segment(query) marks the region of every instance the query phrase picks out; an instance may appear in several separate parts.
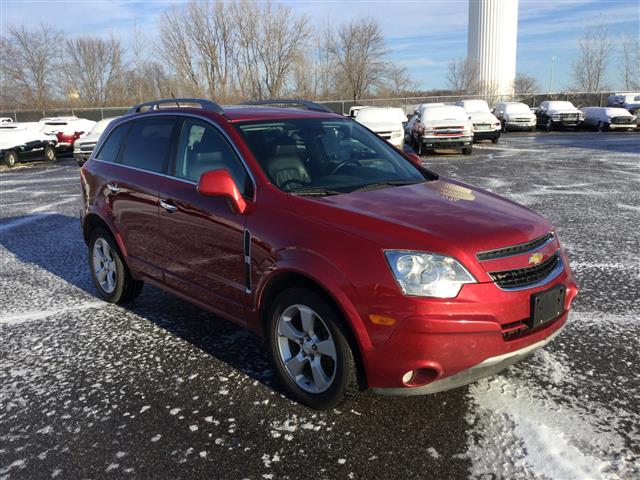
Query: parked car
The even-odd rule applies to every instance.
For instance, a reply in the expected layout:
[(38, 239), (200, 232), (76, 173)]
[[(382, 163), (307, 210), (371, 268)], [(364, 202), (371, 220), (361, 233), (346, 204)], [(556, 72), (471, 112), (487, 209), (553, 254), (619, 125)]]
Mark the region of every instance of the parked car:
[(583, 107), (582, 112), (586, 115), (583, 123), (583, 127), (596, 129), (601, 132), (612, 130), (636, 130), (636, 117), (623, 108), (607, 107)]
[(87, 159), (88, 159), (92, 152), (101, 135), (111, 121), (118, 117), (110, 117), (96, 122), (92, 129), (86, 134), (80, 136), (74, 143), (74, 158), (78, 163), (81, 167)]
[(18, 123), (20, 122), (7, 122), (5, 123), (0, 123), (0, 158), (6, 166), (12, 167), (19, 162), (38, 160), (54, 161), (56, 159), (55, 140), (42, 132), (41, 125), (36, 122)]
[(640, 91), (635, 93), (616, 94), (608, 96), (608, 106), (615, 107), (619, 107), (627, 109), (631, 114), (637, 114), (640, 110)]
[(13, 122), (13, 119), (9, 117), (0, 117), (0, 124), (11, 123)]
[(171, 99), (139, 105), (107, 127), (90, 158), (81, 169), (81, 225), (89, 253), (89, 266), (98, 295), (108, 302), (125, 303), (139, 295), (145, 281), (265, 336), (275, 372), (298, 400), (314, 408), (330, 408), (367, 387), (382, 393), (409, 395), (432, 393), (460, 386), (497, 372), (547, 343), (561, 331), (578, 288), (551, 222), (527, 208), (489, 192), (438, 175), (420, 166), (418, 157), (402, 153), (359, 124), (306, 101), (307, 110), (257, 107), (224, 107), (199, 99)]
[(455, 103), (464, 109), (473, 124), (474, 137), (474, 141), (491, 140), (494, 144), (498, 143), (501, 133), (501, 122), (492, 114), (486, 101), (477, 99), (462, 100)]
[(91, 130), (96, 122), (86, 119), (80, 118), (73, 116), (63, 116), (59, 117), (52, 117), (44, 118), (39, 121), (42, 126), (42, 131), (46, 134), (56, 139), (58, 151), (67, 151), (72, 149), (74, 141), (82, 135), (82, 134)]
[(358, 111), (365, 108), (369, 108), (369, 107), (361, 105), (358, 105), (350, 107), (348, 116), (355, 119), (356, 116)]
[(553, 129), (561, 127), (578, 128), (584, 119), (584, 114), (569, 101), (543, 101), (538, 108), (536, 112), (538, 126), (542, 126), (547, 131), (552, 131)]
[(529, 106), (520, 102), (500, 102), (494, 107), (493, 112), (501, 123), (504, 134), (510, 130), (523, 130), (534, 131), (536, 127), (537, 119), (535, 114)]
[(404, 130), (403, 123), (407, 122), (407, 118), (401, 108), (385, 107), (367, 107), (358, 110), (355, 117), (356, 121), (362, 124), (399, 149), (403, 149), (404, 143)]
[(422, 104), (415, 111), (405, 130), (410, 145), (419, 155), (430, 153), (437, 149), (461, 149), (463, 154), (468, 155), (472, 153), (473, 143), (473, 125), (463, 107), (438, 104)]

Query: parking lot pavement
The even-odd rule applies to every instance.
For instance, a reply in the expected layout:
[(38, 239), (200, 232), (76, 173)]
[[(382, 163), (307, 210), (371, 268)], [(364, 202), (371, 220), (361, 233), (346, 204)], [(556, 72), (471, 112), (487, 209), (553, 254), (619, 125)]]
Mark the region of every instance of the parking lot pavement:
[(263, 344), (257, 336), (148, 286), (132, 306), (124, 308), (103, 303), (96, 298), (86, 264), (86, 249), (78, 229), (78, 170), (71, 159), (0, 173), (0, 479), (79, 478), (465, 478), (638, 478), (640, 471), (640, 262), (640, 134), (505, 134), (498, 145), (479, 144), (471, 157), (452, 154), (424, 157), (425, 164), (437, 172), (494, 191), (543, 213), (555, 224), (582, 289), (565, 332), (544, 349), (503, 373), (465, 388), (425, 397), (393, 398), (365, 394), (337, 410), (318, 414), (285, 398), (268, 365)]

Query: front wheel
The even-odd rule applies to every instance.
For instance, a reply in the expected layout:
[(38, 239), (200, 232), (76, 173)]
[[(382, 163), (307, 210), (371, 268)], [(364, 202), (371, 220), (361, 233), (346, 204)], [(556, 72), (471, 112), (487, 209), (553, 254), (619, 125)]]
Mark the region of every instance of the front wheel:
[(492, 137), (492, 142), (493, 144), (497, 144), (499, 142), (499, 138), (501, 137), (497, 136), (493, 138)]
[(597, 125), (598, 132), (602, 133), (607, 131), (608, 130), (608, 126), (604, 123), (601, 121), (599, 121)]
[(332, 408), (356, 395), (359, 390), (356, 363), (349, 343), (346, 328), (339, 313), (319, 295), (309, 290), (301, 288), (290, 288), (279, 295), (275, 300), (268, 314), (268, 323), (267, 336), (270, 355), (275, 369), (296, 400), (310, 407), (321, 410)]
[(102, 228), (97, 228), (92, 232), (89, 244), (89, 262), (94, 284), (101, 298), (107, 302), (121, 304), (129, 302), (138, 296), (142, 292), (143, 282), (133, 278), (112, 235)]
[(551, 119), (548, 119), (545, 125), (545, 129), (547, 132), (551, 132), (553, 129), (553, 123)]
[(56, 160), (56, 152), (54, 147), (50, 145), (46, 145), (44, 151), (44, 160), (48, 162), (52, 162)]
[(471, 155), (472, 151), (472, 147), (466, 147), (462, 149), (462, 154), (465, 155)]
[(4, 158), (3, 160), (5, 165), (10, 168), (14, 166), (15, 166), (18, 160), (18, 156), (16, 152), (14, 151), (8, 151), (4, 153)]

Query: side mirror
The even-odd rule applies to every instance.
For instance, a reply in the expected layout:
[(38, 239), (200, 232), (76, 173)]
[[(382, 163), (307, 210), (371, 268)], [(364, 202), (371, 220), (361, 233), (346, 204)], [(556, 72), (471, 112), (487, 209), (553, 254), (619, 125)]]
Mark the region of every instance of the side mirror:
[(226, 169), (217, 169), (206, 172), (202, 174), (198, 183), (197, 190), (202, 196), (219, 197), (223, 197), (227, 199), (234, 214), (243, 214), (247, 208), (247, 204), (230, 174)]
[(406, 153), (407, 156), (411, 162), (420, 167), (422, 167), (421, 159), (420, 156), (414, 153), (408, 153), (410, 152)]

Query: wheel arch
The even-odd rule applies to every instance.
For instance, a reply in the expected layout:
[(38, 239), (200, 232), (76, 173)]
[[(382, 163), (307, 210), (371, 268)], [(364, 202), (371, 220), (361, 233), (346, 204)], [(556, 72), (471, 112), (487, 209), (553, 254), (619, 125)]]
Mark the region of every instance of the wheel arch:
[(272, 274), (260, 290), (258, 294), (258, 313), (262, 335), (266, 338), (266, 333), (269, 310), (280, 293), (292, 287), (300, 287), (305, 288), (317, 294), (329, 304), (340, 314), (342, 323), (347, 333), (347, 339), (351, 346), (358, 370), (358, 376), (359, 382), (362, 386), (366, 385), (366, 371), (363, 354), (364, 343), (369, 343), (368, 335), (364, 340), (358, 333), (349, 319), (353, 315), (349, 315), (344, 305), (332, 294), (330, 289), (319, 280), (306, 273), (294, 270), (286, 270)]
[(120, 235), (115, 230), (112, 225), (99, 215), (95, 213), (88, 213), (84, 218), (82, 223), (83, 237), (86, 244), (88, 245), (91, 237), (91, 232), (97, 228), (102, 228), (109, 232), (116, 242), (121, 253), (126, 257), (127, 255), (127, 251)]

